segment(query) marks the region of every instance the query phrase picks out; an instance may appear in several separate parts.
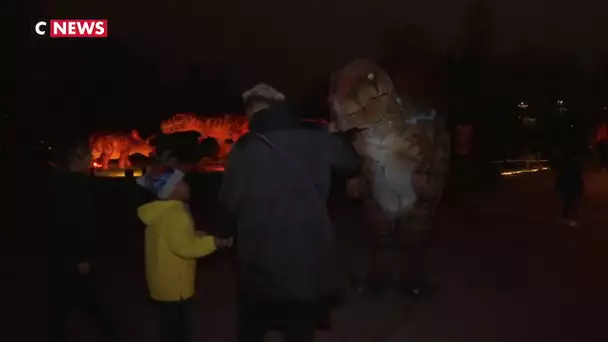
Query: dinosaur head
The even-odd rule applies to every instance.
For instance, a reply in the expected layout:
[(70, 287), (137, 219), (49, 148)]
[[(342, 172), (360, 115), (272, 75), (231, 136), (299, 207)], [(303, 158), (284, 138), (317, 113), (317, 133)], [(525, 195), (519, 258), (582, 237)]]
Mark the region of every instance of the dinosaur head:
[(141, 137), (137, 130), (133, 130), (131, 135), (132, 141), (130, 148), (130, 154), (134, 154), (137, 153), (148, 157), (155, 153), (155, 149), (150, 143), (154, 136), (151, 136), (144, 140)]
[(132, 146), (130, 150), (131, 154), (133, 154), (137, 153), (142, 155), (148, 157), (152, 156), (155, 152), (155, 148), (147, 143), (143, 142), (139, 143), (137, 143)]
[(155, 140), (157, 136), (155, 135), (150, 135), (149, 137), (144, 140), (144, 142), (148, 145), (152, 145), (152, 142)]
[(338, 130), (345, 131), (352, 129), (364, 129), (383, 118), (387, 111), (392, 100), (394, 85), (386, 72), (371, 60), (367, 59), (358, 59), (331, 75), (329, 101), (332, 119), (336, 124)]
[(132, 139), (136, 141), (143, 141), (143, 140), (140, 135), (138, 131), (136, 130), (132, 130), (131, 135)]

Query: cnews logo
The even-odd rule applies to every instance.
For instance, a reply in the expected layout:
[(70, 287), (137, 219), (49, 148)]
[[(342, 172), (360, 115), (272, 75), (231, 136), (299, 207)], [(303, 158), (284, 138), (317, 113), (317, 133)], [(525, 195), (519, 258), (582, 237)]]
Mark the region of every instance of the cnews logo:
[(42, 36), (49, 36), (52, 38), (106, 38), (108, 35), (108, 31), (107, 20), (97, 20), (89, 19), (85, 20), (69, 19), (63, 19), (61, 20), (50, 20), (50, 24), (46, 21), (40, 21), (35, 24), (34, 30), (37, 35)]

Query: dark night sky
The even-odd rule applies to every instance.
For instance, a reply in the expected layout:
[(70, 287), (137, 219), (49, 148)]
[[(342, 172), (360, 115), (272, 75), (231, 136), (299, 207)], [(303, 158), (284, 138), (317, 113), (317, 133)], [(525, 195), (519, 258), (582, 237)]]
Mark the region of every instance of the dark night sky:
[[(360, 0), (361, 4), (344, 0), (309, 0), (300, 2), (272, 0), (244, 1), (225, 0), (219, 1), (143, 1), (139, 0), (91, 2), (62, 1), (46, 5), (41, 14), (50, 17), (85, 17), (108, 18), (110, 34), (119, 37), (134, 47), (159, 57), (164, 79), (175, 81), (185, 78), (187, 62), (193, 60), (202, 62), (223, 61), (244, 83), (265, 81), (293, 92), (314, 78), (358, 56), (378, 54), (381, 49), (382, 38), (387, 29), (415, 25), (433, 37), (433, 45), (440, 49), (457, 48), (462, 41), (462, 24), (472, 0), (437, 0), (415, 1), (380, 0), (368, 1)], [(574, 53), (589, 61), (607, 58), (608, 50), (605, 37), (608, 32), (608, 2), (599, 0), (568, 1), (564, 0), (488, 0), (491, 41), (494, 50), (499, 54), (514, 50), (523, 42), (536, 48), (540, 54), (552, 55)]]

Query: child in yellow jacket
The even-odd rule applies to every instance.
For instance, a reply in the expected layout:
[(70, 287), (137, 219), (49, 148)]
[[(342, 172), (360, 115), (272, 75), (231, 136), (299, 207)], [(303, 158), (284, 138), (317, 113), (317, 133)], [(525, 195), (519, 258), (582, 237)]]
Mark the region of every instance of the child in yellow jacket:
[(196, 259), (212, 253), (218, 248), (232, 246), (232, 239), (221, 239), (211, 236), (201, 236), (196, 234), (193, 220), (186, 203), (189, 198), (189, 187), (184, 181), (184, 174), (176, 169), (166, 168), (153, 171), (145, 176), (137, 179), (137, 183), (154, 193), (158, 199), (138, 207), (138, 215), (147, 227), (145, 233), (145, 250), (146, 276), (150, 295), (160, 306), (160, 319), (161, 341), (166, 342), (190, 342), (192, 300), (195, 290)]

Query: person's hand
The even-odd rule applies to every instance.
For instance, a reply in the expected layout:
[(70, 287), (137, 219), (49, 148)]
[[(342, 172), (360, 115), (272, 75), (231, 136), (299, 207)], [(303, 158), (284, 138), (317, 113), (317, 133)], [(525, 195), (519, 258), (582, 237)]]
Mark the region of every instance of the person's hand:
[(360, 199), (363, 195), (365, 183), (365, 179), (361, 177), (354, 177), (347, 180), (346, 181), (346, 189), (345, 187), (347, 197), (353, 199)]
[(231, 237), (226, 239), (222, 239), (217, 237), (214, 237), (215, 246), (218, 248), (228, 248), (232, 247), (233, 243), (233, 238)]
[(77, 264), (77, 269), (79, 274), (83, 276), (87, 276), (89, 275), (91, 270), (91, 266), (89, 262), (81, 262)]
[(330, 133), (334, 133), (338, 132), (337, 126), (335, 122), (330, 122), (328, 125), (328, 129)]

